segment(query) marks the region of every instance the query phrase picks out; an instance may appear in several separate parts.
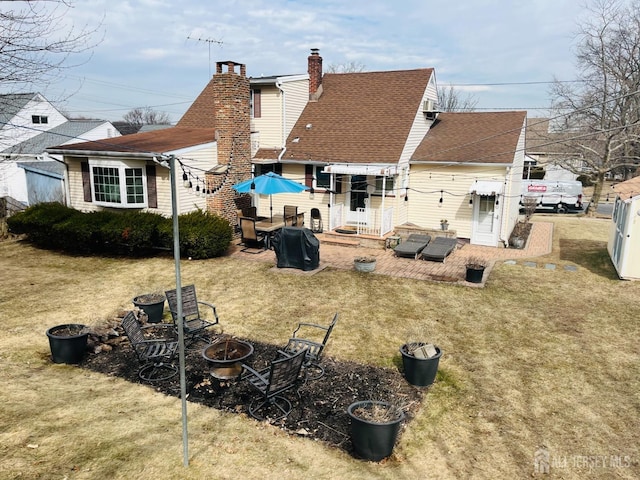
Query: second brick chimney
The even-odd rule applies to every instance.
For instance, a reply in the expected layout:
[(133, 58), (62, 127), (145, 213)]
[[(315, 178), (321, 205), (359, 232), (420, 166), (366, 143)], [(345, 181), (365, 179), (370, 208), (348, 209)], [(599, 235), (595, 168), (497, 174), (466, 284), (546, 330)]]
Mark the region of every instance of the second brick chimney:
[(309, 89), (309, 101), (316, 101), (322, 93), (322, 58), (319, 54), (319, 48), (312, 48), (311, 53), (308, 58)]

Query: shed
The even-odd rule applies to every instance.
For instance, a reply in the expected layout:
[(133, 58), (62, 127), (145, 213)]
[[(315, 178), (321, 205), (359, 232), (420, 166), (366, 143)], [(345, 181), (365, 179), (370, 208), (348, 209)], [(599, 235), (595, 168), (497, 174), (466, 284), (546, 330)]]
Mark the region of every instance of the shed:
[(17, 166), (25, 170), (28, 199), (28, 204), (32, 205), (45, 202), (57, 202), (65, 204), (65, 198), (64, 177), (65, 167), (61, 162), (53, 161), (34, 161), (32, 162), (18, 162)]
[(640, 175), (630, 180), (618, 184), (613, 187), (616, 196), (607, 248), (614, 266), (620, 278), (628, 280), (640, 280)]

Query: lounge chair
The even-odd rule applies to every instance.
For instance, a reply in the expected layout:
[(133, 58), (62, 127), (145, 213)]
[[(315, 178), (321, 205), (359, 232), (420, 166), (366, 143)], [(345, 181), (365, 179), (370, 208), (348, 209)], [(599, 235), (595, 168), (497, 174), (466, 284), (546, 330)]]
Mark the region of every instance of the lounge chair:
[(417, 259), (424, 249), (428, 245), (431, 240), (431, 236), (423, 234), (410, 234), (406, 240), (395, 247), (394, 250), (395, 255), (399, 257), (405, 257)]
[(437, 237), (426, 246), (421, 253), (421, 259), (431, 261), (444, 262), (446, 258), (457, 246), (457, 238), (441, 237)]

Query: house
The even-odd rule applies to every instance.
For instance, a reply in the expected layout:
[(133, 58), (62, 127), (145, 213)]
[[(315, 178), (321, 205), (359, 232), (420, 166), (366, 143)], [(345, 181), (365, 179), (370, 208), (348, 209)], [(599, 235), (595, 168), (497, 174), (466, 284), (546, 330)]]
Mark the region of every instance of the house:
[[(550, 118), (532, 117), (527, 119), (526, 142), (526, 152), (524, 178), (528, 180), (532, 167), (540, 167), (544, 169), (544, 180), (573, 181), (579, 176), (575, 172), (586, 171), (581, 154), (568, 147), (571, 136), (571, 132), (558, 132), (552, 126), (553, 122)], [(572, 167), (567, 170), (567, 166)]]
[[(315, 48), (308, 57), (308, 74), (247, 78), (245, 66), (232, 61), (217, 62), (215, 74), (175, 127), (156, 132), (140, 133), (112, 141), (47, 150), (51, 153), (62, 153), (68, 168), (72, 206), (85, 210), (106, 207), (105, 201), (96, 202), (96, 178), (101, 178), (99, 167), (115, 160), (150, 166), (157, 155), (172, 153), (177, 157), (183, 173), (176, 181), (192, 187), (182, 190), (178, 201), (182, 212), (199, 206), (194, 185), (206, 190), (206, 208), (236, 223), (236, 208), (253, 203), (261, 215), (269, 215), (269, 197), (257, 195), (238, 195), (231, 185), (271, 170), (310, 186), (309, 193), (275, 195), (272, 199), (275, 213), (290, 203), (306, 213), (318, 207), (327, 227), (381, 239), (404, 226), (426, 230), (440, 230), (440, 221), (447, 219), (453, 234), (480, 245), (505, 246), (517, 219), (524, 158), (526, 112), (438, 113), (435, 71), (430, 68), (395, 71), (333, 74), (322, 74), (322, 58)], [(165, 139), (181, 137), (179, 129), (188, 129), (191, 135), (207, 129), (211, 143), (170, 148)], [(167, 181), (157, 188), (158, 207), (140, 203), (136, 207), (151, 208), (168, 215), (170, 199)], [(198, 150), (200, 163), (190, 162)]]
[[(524, 155), (525, 112), (475, 113), (441, 113), (436, 110), (437, 89), (434, 69), (337, 74), (321, 74), (322, 59), (314, 49), (308, 59), (309, 99), (281, 149), (260, 148), (252, 160), (254, 164), (280, 170), (284, 176), (303, 182), (313, 189), (311, 195), (278, 195), (273, 197), (274, 212), (293, 201), (302, 210), (320, 208), (322, 217), (329, 219), (329, 229), (353, 230), (357, 233), (381, 237), (406, 224), (425, 229), (440, 229), (440, 221), (446, 219), (456, 235), (469, 238), (472, 243), (495, 246), (506, 244), (517, 219)], [(267, 215), (265, 198), (258, 198), (259, 214)]]
[(239, 179), (248, 178), (251, 173), (250, 155), (249, 84), (244, 65), (233, 62), (218, 62), (215, 74), (205, 89), (175, 127), (137, 133), (109, 139), (48, 148), (46, 152), (63, 156), (69, 188), (68, 203), (71, 207), (84, 211), (134, 208), (153, 212), (168, 216), (172, 215), (170, 172), (163, 163), (168, 155), (177, 158), (176, 177), (177, 194), (176, 203), (180, 214), (199, 209), (212, 209), (235, 223), (236, 209), (233, 201), (237, 196), (231, 187)]
[(66, 204), (66, 187), (64, 183), (64, 167), (62, 163), (62, 157), (46, 153), (46, 147), (61, 144), (67, 145), (86, 140), (97, 140), (119, 134), (110, 122), (102, 120), (69, 120), (55, 127), (31, 137), (0, 152), (6, 161), (25, 173), (20, 174), (13, 172), (7, 184), (10, 191), (10, 196), (28, 205), (32, 205), (44, 201), (59, 201)]
[(14, 158), (3, 152), (8, 149), (42, 133), (58, 126), (67, 121), (66, 117), (39, 93), (0, 94), (0, 153), (0, 181), (0, 197), (9, 197), (16, 201), (26, 204), (27, 200), (26, 180), (24, 171), (18, 167)]
[(613, 186), (616, 196), (607, 247), (612, 262), (620, 278), (628, 280), (640, 280), (640, 175), (631, 179)]

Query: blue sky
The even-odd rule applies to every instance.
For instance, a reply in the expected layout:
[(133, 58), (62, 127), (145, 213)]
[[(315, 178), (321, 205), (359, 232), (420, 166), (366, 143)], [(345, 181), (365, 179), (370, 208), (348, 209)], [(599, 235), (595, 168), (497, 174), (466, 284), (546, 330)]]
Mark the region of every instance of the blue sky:
[(117, 120), (132, 108), (148, 106), (167, 113), (176, 122), (207, 83), (216, 61), (231, 60), (246, 64), (248, 76), (296, 74), (305, 73), (310, 48), (319, 48), (325, 67), (353, 62), (363, 65), (366, 71), (392, 70), (434, 67), (439, 86), (462, 85), (478, 99), (477, 109), (530, 109), (530, 116), (545, 115), (541, 109), (549, 105), (548, 84), (526, 84), (532, 82), (549, 82), (555, 77), (562, 80), (574, 80), (575, 35), (580, 17), (585, 12), (578, 1), (536, 0), (517, 2), (510, 0), (463, 0), (451, 1), (415, 0), (229, 0), (216, 2), (200, 0), (77, 0), (66, 18), (79, 26), (101, 24), (99, 36), (104, 38), (84, 64), (65, 71), (60, 79), (40, 91), (72, 115)]

